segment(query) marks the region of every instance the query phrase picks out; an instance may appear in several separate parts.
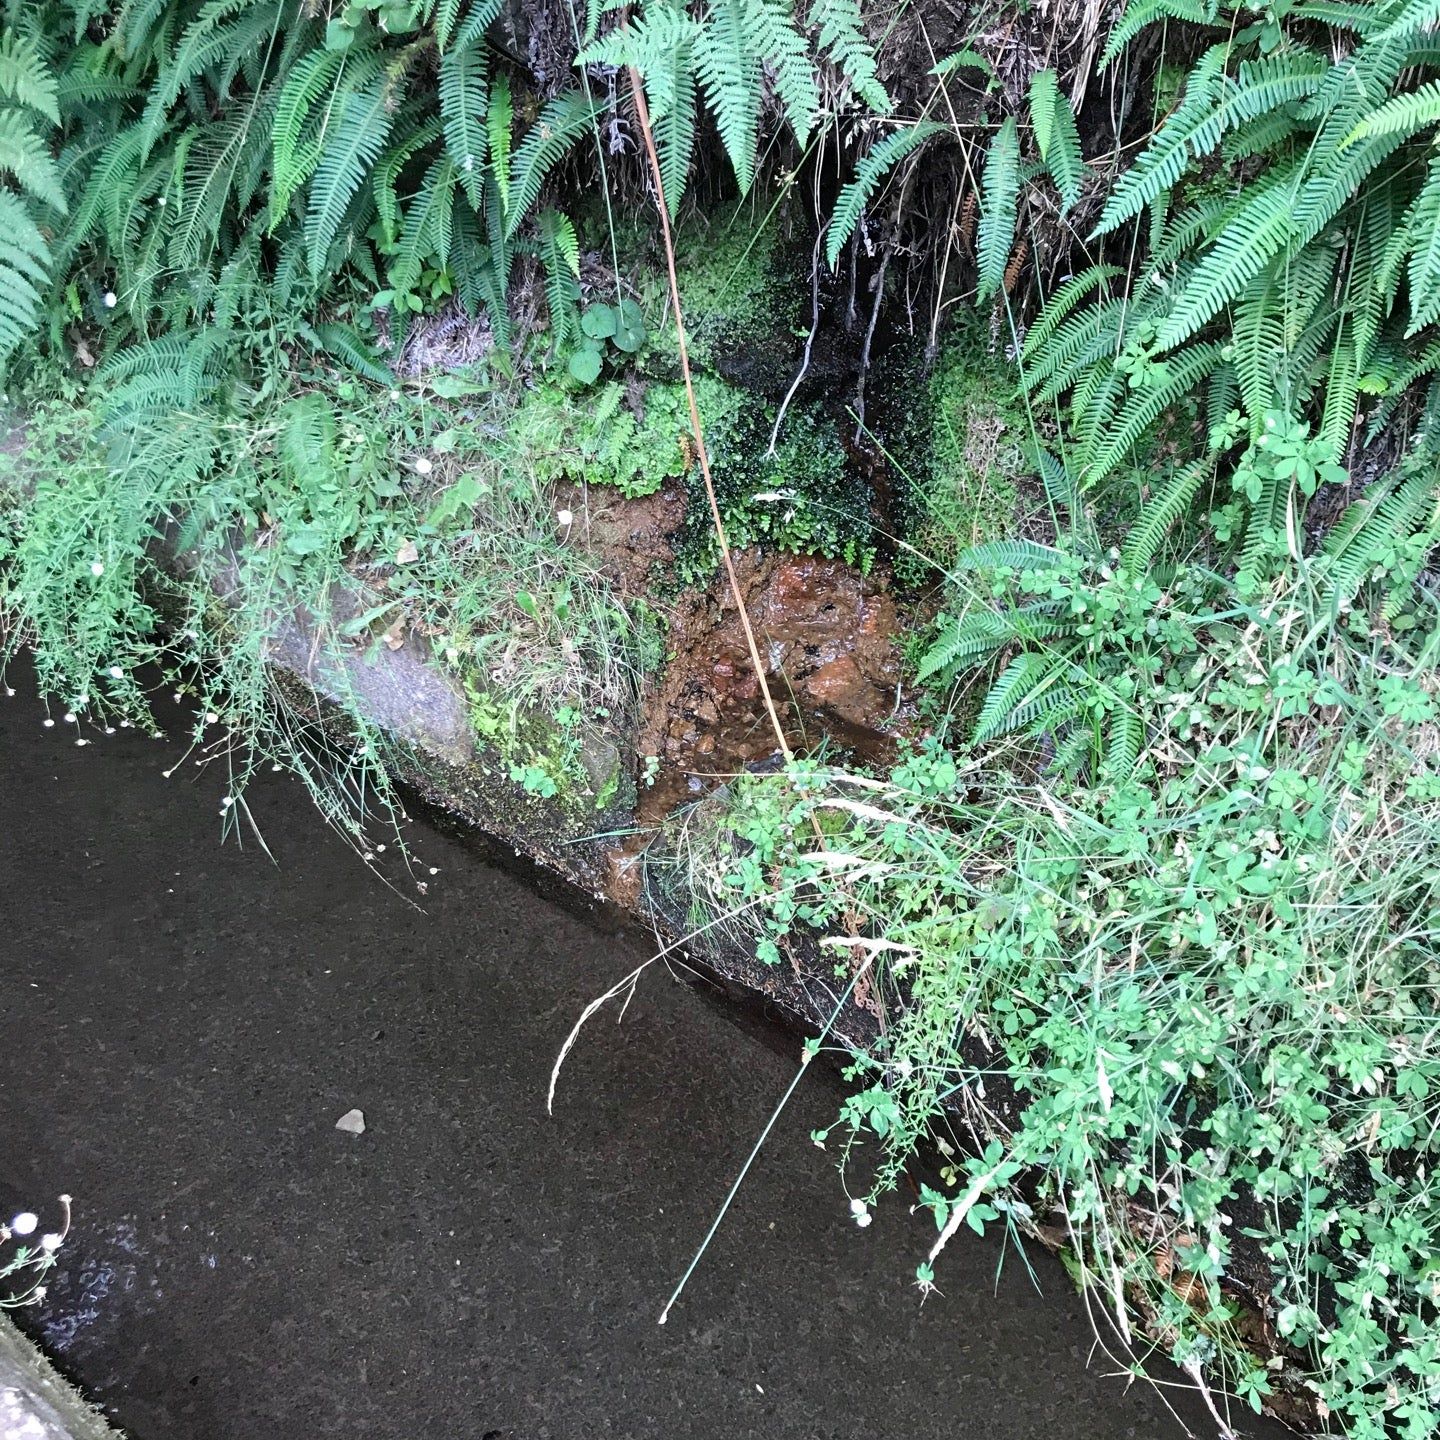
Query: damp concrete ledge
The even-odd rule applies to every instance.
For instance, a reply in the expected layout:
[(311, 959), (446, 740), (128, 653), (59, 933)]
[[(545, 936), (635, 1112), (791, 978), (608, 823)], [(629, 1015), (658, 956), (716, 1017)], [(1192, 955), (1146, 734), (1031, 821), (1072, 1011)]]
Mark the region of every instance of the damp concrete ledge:
[(16, 1327), (5, 1313), (0, 1311), (0, 1440), (120, 1440), (120, 1433), (112, 1428), (97, 1409), (88, 1404)]

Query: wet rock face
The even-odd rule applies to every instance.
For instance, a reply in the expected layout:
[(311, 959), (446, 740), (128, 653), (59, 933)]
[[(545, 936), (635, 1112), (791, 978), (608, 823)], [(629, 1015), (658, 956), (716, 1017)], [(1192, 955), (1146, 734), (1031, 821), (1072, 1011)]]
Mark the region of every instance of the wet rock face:
[[(792, 749), (813, 751), (824, 739), (870, 763), (884, 763), (892, 746), (884, 728), (893, 714), (900, 673), (895, 602), (883, 577), (865, 576), (838, 560), (747, 550), (734, 554), (735, 568), (773, 698)], [(683, 596), (670, 634), (672, 656), (648, 707), (639, 743), (640, 754), (659, 757), (660, 780), (641, 797), (641, 821), (657, 820), (675, 806), (707, 790), (725, 776), (772, 761), (778, 752), (734, 600), (722, 571), (704, 591)]]

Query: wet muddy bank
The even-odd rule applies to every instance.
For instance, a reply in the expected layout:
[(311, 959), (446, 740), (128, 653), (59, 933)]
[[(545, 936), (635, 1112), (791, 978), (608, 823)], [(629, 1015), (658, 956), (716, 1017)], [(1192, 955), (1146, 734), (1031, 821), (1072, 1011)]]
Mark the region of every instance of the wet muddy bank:
[[(908, 1278), (934, 1227), (894, 1202), (857, 1232), (827, 1157), (806, 1138), (833, 1114), (837, 1090), (818, 1067), (788, 1112), (668, 1326), (654, 1321), (793, 1068), (793, 1059), (749, 1043), (658, 965), (649, 969), (619, 1026), (611, 1012), (586, 1031), (563, 1073), (554, 1119), (543, 1113), (550, 1064), (584, 1004), (649, 953), (555, 908), (443, 835), (411, 826), (416, 865), (435, 870), (421, 911), (366, 872), (281, 776), (258, 782), (250, 801), (276, 857), (219, 843), (220, 775), (177, 764), (179, 747), (126, 732), (81, 749), (40, 725), (41, 709), (22, 692), (0, 705), (0, 865), (7, 880), (0, 1050), (0, 1207), (73, 1193), (78, 1221), (45, 1307), (24, 1321), (136, 1440), (288, 1440), (325, 1435), (523, 1440), (585, 1436), (942, 1437), (961, 1427), (1000, 1440), (1113, 1440), (1185, 1434), (1154, 1391), (1105, 1377), (1081, 1303), (1056, 1263), (1033, 1256), (1038, 1291), (1012, 1251), (996, 1287), (997, 1245), (958, 1240), (947, 1255), (946, 1295), (921, 1306)], [(333, 1127), (351, 1106), (364, 1109), (367, 1131), (357, 1138)], [(1205, 1434), (1198, 1407), (1178, 1396), (1187, 1423)]]

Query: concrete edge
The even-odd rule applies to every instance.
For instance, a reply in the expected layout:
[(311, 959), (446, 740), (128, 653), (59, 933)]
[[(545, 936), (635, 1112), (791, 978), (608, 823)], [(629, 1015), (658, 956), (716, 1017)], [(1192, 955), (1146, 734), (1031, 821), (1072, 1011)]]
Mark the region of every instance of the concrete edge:
[(0, 1436), (7, 1440), (120, 1440), (120, 1434), (104, 1418), (17, 1328), (7, 1313), (0, 1309)]

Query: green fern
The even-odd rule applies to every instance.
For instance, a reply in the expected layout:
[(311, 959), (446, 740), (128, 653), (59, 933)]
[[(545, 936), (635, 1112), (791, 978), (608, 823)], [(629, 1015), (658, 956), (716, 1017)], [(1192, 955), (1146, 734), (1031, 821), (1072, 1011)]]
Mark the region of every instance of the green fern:
[(0, 374), (8, 357), (38, 324), (49, 279), (51, 252), (45, 238), (20, 196), (0, 189)]
[(936, 122), (921, 122), (890, 134), (873, 147), (857, 167), (855, 178), (841, 190), (829, 222), (826, 239), (826, 258), (830, 268), (834, 268), (841, 252), (858, 225), (866, 207), (881, 182), (899, 162), (946, 128)]
[(874, 49), (865, 36), (859, 0), (813, 0), (807, 19), (808, 27), (817, 31), (816, 46), (837, 65), (853, 86), (856, 94), (876, 115), (888, 115), (894, 106), (891, 98), (879, 80)]
[(17, 28), (0, 33), (0, 96), (22, 107), (35, 111), (52, 125), (58, 127), (61, 122), (57, 79), (35, 37), (22, 34)]
[(1014, 116), (1001, 123), (989, 146), (982, 178), (977, 245), (978, 299), (984, 301), (1001, 288), (1015, 232), (1020, 181), (1020, 155), (1018, 130)]
[(1029, 106), (1032, 128), (1040, 155), (1059, 191), (1066, 211), (1080, 201), (1085, 170), (1078, 130), (1070, 103), (1060, 90), (1055, 71), (1042, 69), (1032, 76), (1029, 95)]
[(1147, 501), (1131, 528), (1121, 549), (1120, 563), (1130, 574), (1137, 577), (1146, 573), (1166, 536), (1187, 510), (1206, 479), (1213, 472), (1213, 461), (1206, 459), (1186, 465), (1170, 476), (1161, 489)]
[(393, 119), (385, 77), (377, 75), (360, 89), (344, 89), (336, 99), (334, 122), (327, 130), (310, 185), (305, 226), (305, 237), (311, 275), (318, 276), (327, 264), (330, 248), (337, 236), (348, 209), (386, 143)]
[(468, 44), (454, 47), (443, 55), (440, 64), (438, 93), (443, 129), (449, 154), (470, 203), (478, 210), (483, 203), (483, 174), (488, 138), (485, 120), (489, 98), (488, 61), (482, 41), (473, 41)]

